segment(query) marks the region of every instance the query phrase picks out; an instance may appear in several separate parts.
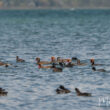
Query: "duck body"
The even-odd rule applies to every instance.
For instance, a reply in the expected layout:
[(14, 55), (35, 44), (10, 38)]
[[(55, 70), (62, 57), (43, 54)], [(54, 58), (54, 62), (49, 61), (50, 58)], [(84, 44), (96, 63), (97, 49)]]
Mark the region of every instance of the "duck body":
[(38, 64), (38, 67), (39, 69), (42, 68), (46, 69), (53, 68), (53, 66), (44, 66), (40, 64)]
[(63, 86), (61, 85), (60, 84), (59, 88), (56, 89), (56, 93), (59, 94), (66, 94), (72, 92)]
[(97, 69), (94, 67), (92, 67), (93, 72), (94, 71), (105, 72), (107, 71), (104, 69)]
[(17, 56), (16, 57), (16, 62), (25, 62), (25, 60), (21, 59)]
[(12, 65), (7, 63), (1, 62), (0, 61), (0, 66), (2, 66), (9, 67), (7, 66)]
[(85, 93), (79, 92), (81, 91), (77, 88), (75, 88), (75, 89), (77, 96), (91, 96), (91, 93), (89, 93), (83, 92)]
[(37, 64), (51, 64), (51, 62), (45, 61), (40, 61), (40, 58), (36, 57), (38, 58), (36, 58)]

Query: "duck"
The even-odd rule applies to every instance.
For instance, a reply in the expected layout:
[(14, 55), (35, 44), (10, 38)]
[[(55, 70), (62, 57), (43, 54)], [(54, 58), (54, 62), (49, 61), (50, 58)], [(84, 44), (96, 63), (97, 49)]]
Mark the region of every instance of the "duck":
[(94, 67), (92, 67), (93, 72), (94, 71), (105, 72), (107, 71), (104, 69), (97, 69)]
[(90, 58), (91, 65), (94, 66), (99, 66), (103, 64), (95, 64), (95, 60), (92, 58), (91, 60)]
[(9, 93), (5, 91), (5, 89), (0, 88), (0, 96), (5, 96)]
[(43, 66), (42, 64), (38, 64), (38, 68), (40, 69), (41, 68), (46, 68), (44, 69), (48, 68), (46, 69), (52, 68), (54, 67), (49, 65), (47, 66)]
[(79, 92), (81, 91), (77, 88), (75, 88), (75, 89), (77, 96), (91, 96), (91, 93), (89, 93), (83, 92), (85, 93)]
[(25, 60), (19, 58), (19, 56), (16, 56), (16, 62), (25, 62)]
[(40, 61), (40, 58), (38, 57), (36, 58), (37, 64), (51, 64), (51, 62), (45, 61)]
[(62, 85), (60, 85), (59, 88), (56, 89), (56, 93), (59, 94), (66, 94), (72, 92), (66, 88)]
[(11, 64), (5, 63), (0, 61), (0, 66), (3, 66), (8, 67), (9, 65), (13, 65)]

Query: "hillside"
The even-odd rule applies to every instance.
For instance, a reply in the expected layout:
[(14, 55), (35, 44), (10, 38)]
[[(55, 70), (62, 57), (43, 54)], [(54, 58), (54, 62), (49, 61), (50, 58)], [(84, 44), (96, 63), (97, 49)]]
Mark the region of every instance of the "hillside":
[(110, 8), (110, 0), (0, 0), (0, 8)]

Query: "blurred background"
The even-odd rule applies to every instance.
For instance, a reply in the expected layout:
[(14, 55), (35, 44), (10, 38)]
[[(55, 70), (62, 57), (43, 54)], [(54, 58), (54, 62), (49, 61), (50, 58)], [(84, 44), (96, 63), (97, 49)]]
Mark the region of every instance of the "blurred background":
[(105, 9), (110, 7), (110, 0), (0, 0), (0, 8), (3, 9), (31, 9), (42, 8), (46, 9), (44, 8), (81, 8), (79, 9), (87, 8), (88, 10), (88, 8), (92, 9), (90, 8), (95, 9), (93, 8), (97, 9), (101, 8), (102, 9), (104, 8)]

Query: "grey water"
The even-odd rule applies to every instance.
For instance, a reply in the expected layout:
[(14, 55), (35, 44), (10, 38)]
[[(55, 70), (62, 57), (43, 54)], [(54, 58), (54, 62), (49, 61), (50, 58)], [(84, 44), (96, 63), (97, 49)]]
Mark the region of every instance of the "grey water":
[[(0, 110), (110, 110), (110, 47), (110, 10), (1, 10), (0, 13), (0, 61), (7, 62), (17, 66), (16, 68), (12, 66), (5, 68), (4, 66), (0, 66), (0, 86), (8, 92), (8, 96), (0, 96)], [(83, 62), (88, 64), (85, 66), (75, 66), (72, 68), (64, 68), (62, 73), (55, 73), (50, 69), (39, 69), (34, 58), (39, 57), (43, 60), (50, 61), (51, 56), (67, 58), (77, 57)], [(95, 67), (98, 69), (102, 68), (108, 70), (105, 73), (101, 72), (96, 72), (92, 71), (90, 63), (90, 58), (94, 58), (96, 63), (100, 63), (104, 65)], [(55, 90), (59, 85), (63, 85), (67, 88), (73, 92), (66, 94), (56, 94)], [(74, 89), (75, 87), (79, 88), (83, 92), (88, 92), (92, 93), (92, 97), (78, 97), (76, 94)], [(16, 63), (16, 56), (20, 56), (20, 57), (27, 61), (23, 63)]]

